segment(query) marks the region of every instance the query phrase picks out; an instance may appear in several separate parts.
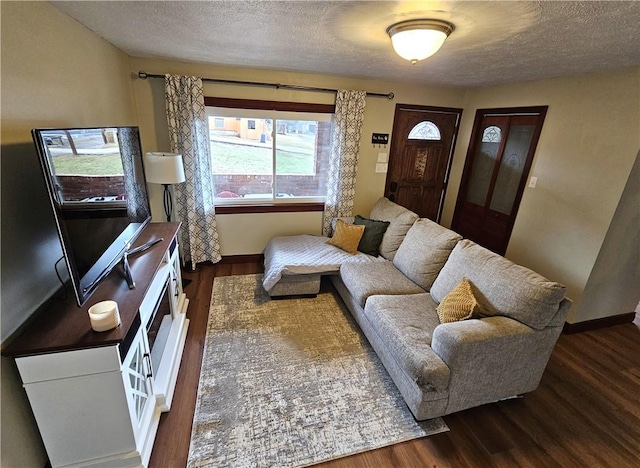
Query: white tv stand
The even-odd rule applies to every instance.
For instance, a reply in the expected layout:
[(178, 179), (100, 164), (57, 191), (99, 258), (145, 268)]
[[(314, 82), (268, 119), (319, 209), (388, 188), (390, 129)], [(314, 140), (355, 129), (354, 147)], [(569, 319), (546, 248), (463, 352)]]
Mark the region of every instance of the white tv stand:
[[(130, 259), (131, 272), (138, 286), (130, 291), (121, 272), (116, 268), (102, 283), (84, 307), (78, 307), (70, 300), (64, 303), (54, 303), (51, 308), (43, 311), (2, 354), (14, 356), (52, 467), (147, 467), (161, 413), (170, 409), (189, 323), (186, 314), (189, 301), (182, 290), (180, 263), (176, 239), (179, 223), (148, 224), (136, 244), (162, 237), (162, 241), (144, 253)], [(118, 303), (122, 324), (114, 330), (100, 333), (92, 331), (87, 311), (89, 306), (108, 298)]]

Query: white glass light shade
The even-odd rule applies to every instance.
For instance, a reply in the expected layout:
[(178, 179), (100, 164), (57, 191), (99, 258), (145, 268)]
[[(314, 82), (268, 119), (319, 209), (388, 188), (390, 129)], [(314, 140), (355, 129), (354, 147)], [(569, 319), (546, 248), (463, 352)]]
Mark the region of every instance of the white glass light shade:
[(394, 24), (386, 30), (391, 39), (394, 49), (399, 56), (414, 63), (429, 57), (434, 54), (439, 50), (450, 33), (454, 30), (454, 26), (450, 23), (438, 20), (411, 20)]
[(173, 184), (180, 183), (185, 181), (185, 176), (183, 164), (182, 155), (173, 153), (150, 152), (145, 154), (145, 173), (147, 182), (162, 184)]

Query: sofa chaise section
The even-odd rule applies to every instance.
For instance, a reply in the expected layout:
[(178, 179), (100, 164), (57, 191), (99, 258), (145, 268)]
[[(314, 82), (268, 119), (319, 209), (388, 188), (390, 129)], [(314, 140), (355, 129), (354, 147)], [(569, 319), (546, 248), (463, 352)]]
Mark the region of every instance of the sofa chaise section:
[(321, 275), (338, 273), (341, 265), (347, 261), (357, 263), (373, 263), (383, 261), (383, 259), (362, 253), (353, 255), (326, 243), (328, 238), (324, 236), (313, 235), (278, 236), (270, 240), (264, 251), (265, 263), (265, 272), (263, 278), (263, 287), (271, 297), (299, 295), (313, 295), (319, 292)]
[[(388, 222), (389, 224), (379, 246), (380, 256), (374, 256), (359, 252), (353, 255), (326, 243), (330, 237), (315, 235), (299, 235), (275, 237), (269, 241), (264, 251), (264, 261), (265, 271), (263, 279), (263, 287), (271, 297), (278, 297), (298, 295), (313, 295), (319, 292), (321, 275), (336, 274), (344, 263), (372, 263), (392, 260), (406, 234), (418, 218), (418, 215), (382, 197), (374, 205), (370, 215), (371, 220)], [(340, 218), (352, 224), (355, 218)]]

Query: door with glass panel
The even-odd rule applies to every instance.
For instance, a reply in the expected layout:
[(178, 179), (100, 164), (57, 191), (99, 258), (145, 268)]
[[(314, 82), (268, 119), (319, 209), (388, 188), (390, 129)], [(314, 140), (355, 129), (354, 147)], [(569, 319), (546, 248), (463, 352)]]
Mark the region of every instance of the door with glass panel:
[(385, 196), (390, 200), (415, 212), (420, 216), (438, 222), (440, 218), (448, 176), (462, 109), (458, 109), (398, 104), (396, 108), (385, 190)]
[(477, 111), (452, 224), (452, 228), (465, 237), (499, 254), (505, 253), (531, 166), (547, 108), (546, 106), (537, 107), (506, 109), (481, 109)]

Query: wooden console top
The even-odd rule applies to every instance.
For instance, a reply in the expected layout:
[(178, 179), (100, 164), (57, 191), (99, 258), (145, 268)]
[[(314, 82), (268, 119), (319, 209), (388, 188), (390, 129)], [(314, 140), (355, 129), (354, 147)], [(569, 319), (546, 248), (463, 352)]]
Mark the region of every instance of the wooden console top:
[[(120, 265), (116, 266), (110, 274), (104, 279), (83, 307), (78, 307), (71, 290), (67, 301), (51, 300), (50, 306), (43, 309), (1, 354), (16, 357), (54, 352), (113, 345), (132, 339), (140, 324), (139, 309), (149, 286), (161, 263), (164, 255), (178, 231), (181, 223), (152, 223), (147, 225), (135, 243), (134, 247), (156, 238), (165, 239), (142, 253), (130, 257), (129, 261), (136, 288), (129, 290)], [(96, 332), (92, 330), (88, 314), (89, 306), (104, 300), (115, 300), (118, 304), (122, 324), (115, 329), (104, 332)]]

